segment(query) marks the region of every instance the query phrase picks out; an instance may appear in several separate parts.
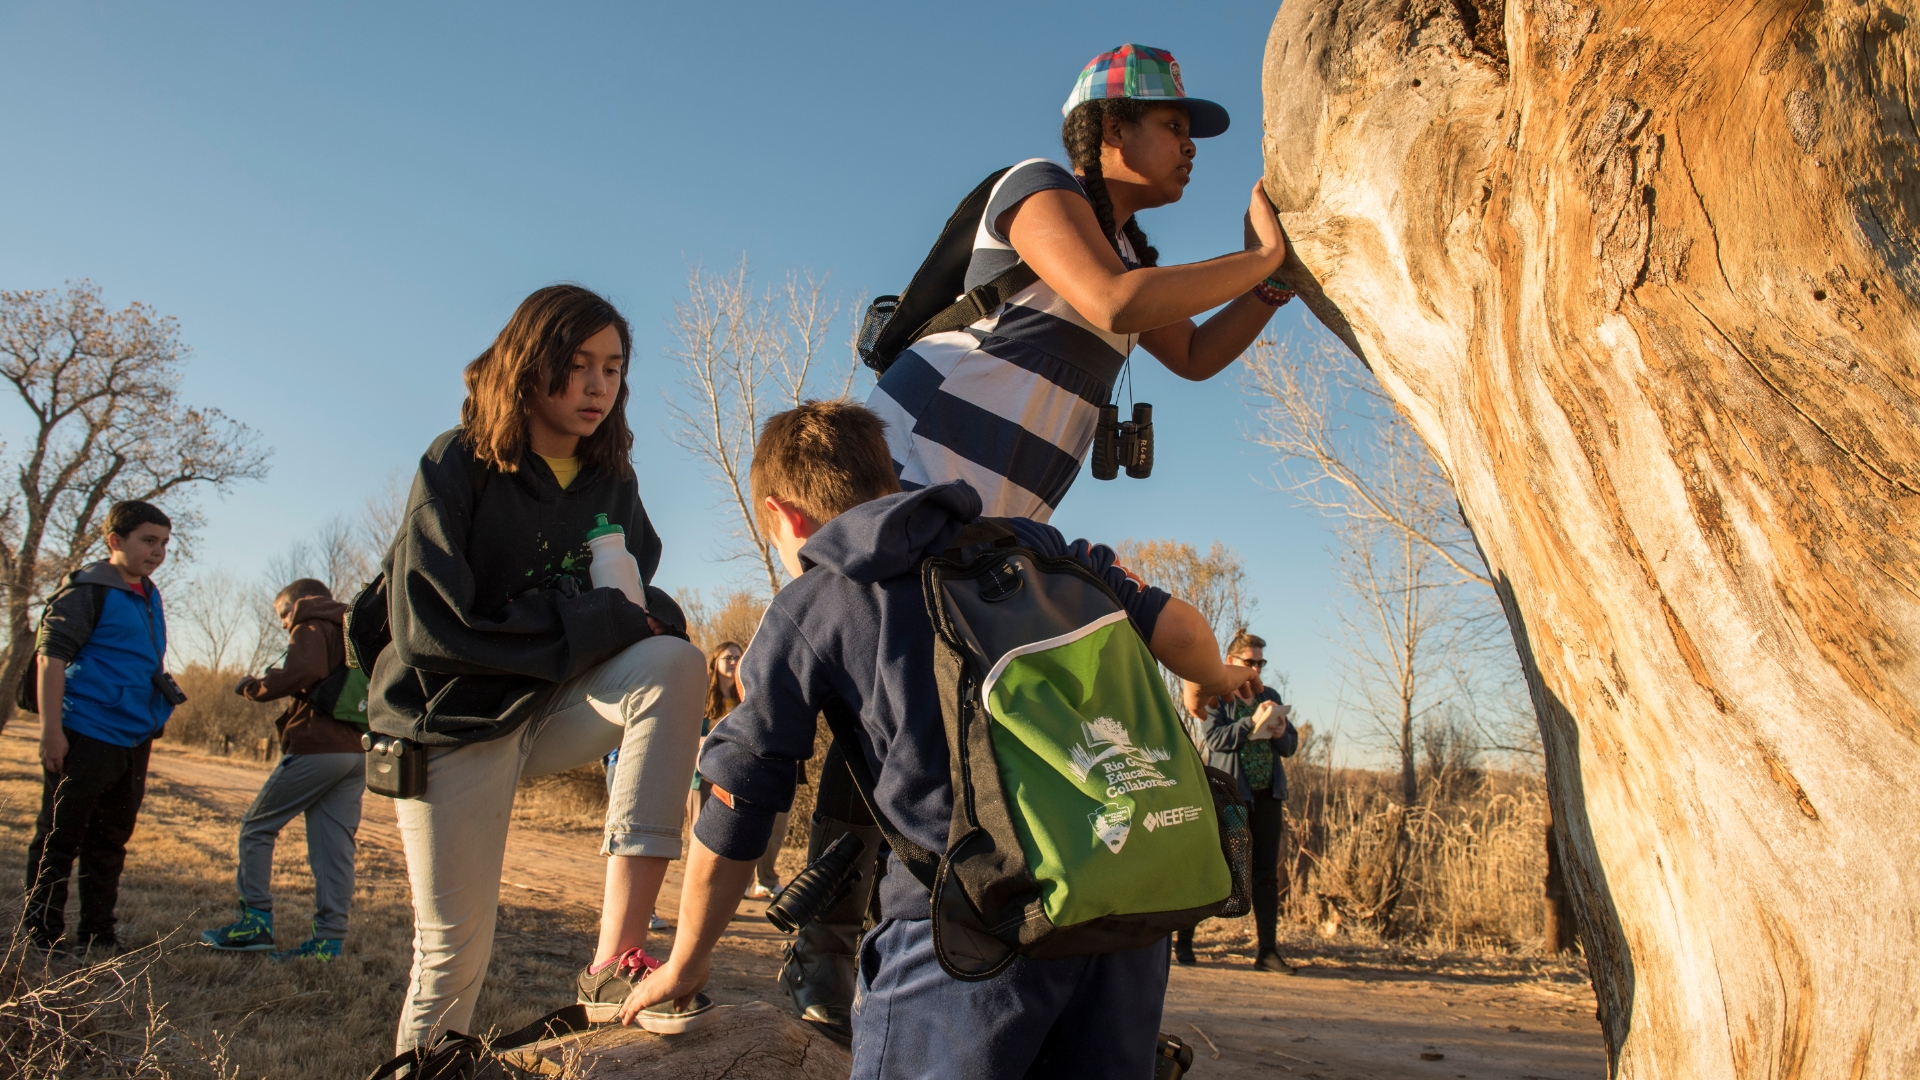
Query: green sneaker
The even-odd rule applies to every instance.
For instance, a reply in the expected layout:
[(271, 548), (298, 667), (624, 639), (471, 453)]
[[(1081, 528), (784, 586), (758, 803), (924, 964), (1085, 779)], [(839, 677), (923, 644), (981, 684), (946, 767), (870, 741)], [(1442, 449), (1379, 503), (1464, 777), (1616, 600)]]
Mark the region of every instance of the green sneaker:
[(339, 939), (330, 939), (310, 938), (294, 949), (273, 952), (271, 959), (277, 963), (307, 959), (325, 962), (336, 959), (342, 955), (343, 942)]
[(201, 942), (217, 950), (254, 952), (271, 951), (275, 945), (272, 912), (252, 908), (242, 903), (240, 919), (226, 926), (205, 930), (201, 934)]

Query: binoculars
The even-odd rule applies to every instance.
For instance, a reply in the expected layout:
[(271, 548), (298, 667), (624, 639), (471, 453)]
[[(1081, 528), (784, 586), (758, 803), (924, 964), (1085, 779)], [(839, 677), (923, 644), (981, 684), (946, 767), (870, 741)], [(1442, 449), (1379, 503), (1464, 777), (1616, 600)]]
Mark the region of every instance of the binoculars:
[(774, 897), (766, 913), (769, 922), (782, 933), (796, 933), (845, 896), (859, 875), (856, 860), (864, 848), (863, 842), (850, 832), (841, 836), (804, 869)]
[(1151, 403), (1135, 403), (1132, 408), (1132, 418), (1127, 421), (1119, 421), (1117, 405), (1109, 404), (1100, 407), (1092, 453), (1092, 475), (1099, 480), (1113, 480), (1123, 466), (1129, 478), (1146, 478), (1151, 475), (1154, 453)]

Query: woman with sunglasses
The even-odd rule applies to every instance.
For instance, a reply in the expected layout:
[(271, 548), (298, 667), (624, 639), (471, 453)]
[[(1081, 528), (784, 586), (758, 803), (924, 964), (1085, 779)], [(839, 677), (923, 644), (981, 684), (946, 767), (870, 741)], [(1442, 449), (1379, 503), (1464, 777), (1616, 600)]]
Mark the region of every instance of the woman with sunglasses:
[[(1196, 719), (1207, 765), (1232, 775), (1250, 808), (1252, 840), (1252, 895), (1258, 942), (1255, 970), (1292, 975), (1295, 970), (1282, 961), (1277, 950), (1277, 917), (1287, 875), (1282, 856), (1285, 834), (1286, 777), (1281, 759), (1295, 754), (1300, 736), (1289, 720), (1291, 708), (1257, 675), (1232, 696), (1201, 700), (1198, 684), (1186, 683), (1186, 708)], [(1226, 649), (1227, 662), (1263, 671), (1265, 640), (1241, 628)], [(1191, 931), (1179, 931), (1175, 939), (1175, 959), (1182, 965), (1195, 965)]]

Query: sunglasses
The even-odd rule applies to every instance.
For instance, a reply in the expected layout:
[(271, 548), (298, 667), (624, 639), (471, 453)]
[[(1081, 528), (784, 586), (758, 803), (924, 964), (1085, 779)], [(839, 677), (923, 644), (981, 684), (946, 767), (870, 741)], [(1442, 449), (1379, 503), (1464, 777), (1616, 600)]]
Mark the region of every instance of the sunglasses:
[(1229, 658), (1235, 663), (1241, 666), (1249, 667), (1258, 670), (1263, 669), (1268, 662), (1264, 659), (1249, 659), (1237, 656)]

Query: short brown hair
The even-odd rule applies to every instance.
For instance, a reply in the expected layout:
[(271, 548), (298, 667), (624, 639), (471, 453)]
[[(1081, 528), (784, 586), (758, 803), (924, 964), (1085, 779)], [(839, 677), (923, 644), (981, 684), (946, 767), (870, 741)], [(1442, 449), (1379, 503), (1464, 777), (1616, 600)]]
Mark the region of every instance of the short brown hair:
[(858, 402), (842, 399), (825, 401), (812, 400), (769, 418), (761, 429), (749, 474), (757, 521), (766, 529), (765, 498), (773, 497), (796, 507), (821, 524), (860, 504), (901, 490), (884, 436), (885, 424), (879, 416)]
[(324, 583), (314, 578), (302, 578), (294, 581), (283, 588), (276, 596), (274, 601), (276, 605), (284, 600), (295, 601), (309, 597), (332, 598), (331, 589)]
[(137, 500), (125, 500), (113, 504), (108, 512), (106, 520), (106, 532), (125, 538), (142, 525), (149, 524), (171, 529), (171, 522), (167, 515), (149, 503)]
[(502, 472), (516, 472), (527, 443), (528, 412), (535, 394), (554, 395), (567, 387), (574, 354), (587, 340), (610, 325), (615, 328), (621, 343), (623, 366), (621, 385), (595, 433), (580, 440), (577, 454), (582, 466), (598, 466), (623, 479), (633, 474), (630, 459), (633, 437), (625, 416), (629, 392), (625, 373), (631, 361), (631, 337), (628, 323), (608, 300), (578, 285), (564, 284), (543, 288), (526, 297), (487, 350), (467, 366), (464, 373), (467, 396), (461, 407), (461, 422), (469, 448), (477, 460)]
[(1267, 644), (1263, 638), (1249, 633), (1247, 629), (1243, 627), (1238, 629), (1225, 650), (1225, 655), (1229, 657), (1233, 656), (1248, 648), (1256, 648), (1264, 650)]

